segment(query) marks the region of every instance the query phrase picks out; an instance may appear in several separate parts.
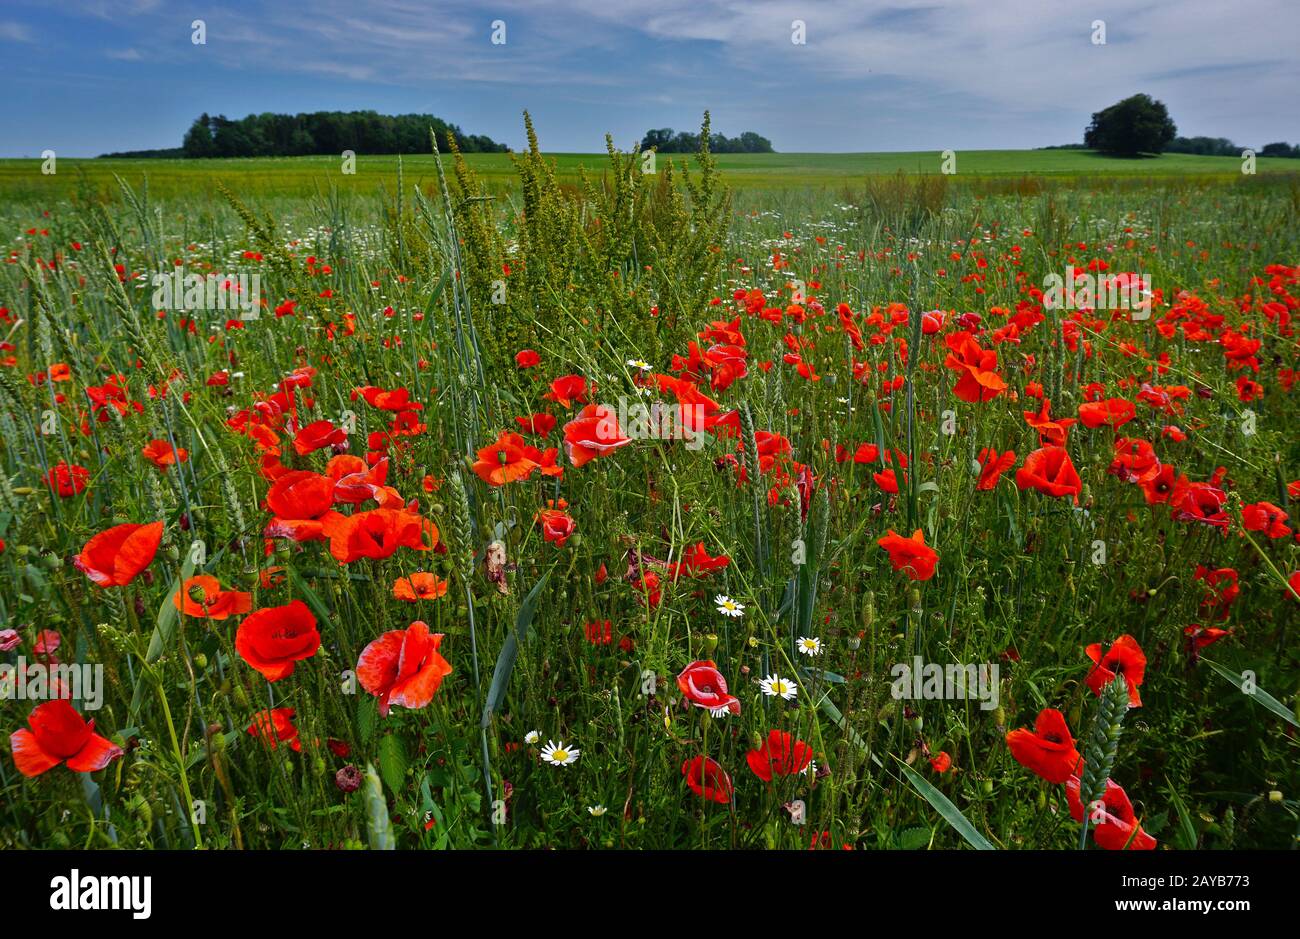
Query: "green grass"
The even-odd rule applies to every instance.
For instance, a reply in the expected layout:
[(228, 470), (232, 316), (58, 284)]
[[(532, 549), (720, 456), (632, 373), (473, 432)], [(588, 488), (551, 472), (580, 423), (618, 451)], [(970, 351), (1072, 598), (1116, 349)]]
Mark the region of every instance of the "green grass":
[[(353, 175), (343, 175), (339, 157), (258, 158), (231, 160), (172, 160), (60, 159), (56, 175), (42, 176), (38, 159), (0, 159), (0, 191), (6, 198), (38, 201), (63, 198), (85, 180), (100, 193), (115, 189), (114, 173), (137, 185), (147, 176), (151, 192), (157, 197), (214, 195), (218, 180), (234, 191), (259, 195), (310, 196), (333, 188), (371, 192), (378, 186), (394, 187), (397, 179), (397, 156), (360, 156)], [(1110, 158), (1087, 150), (987, 150), (957, 152), (955, 183), (972, 179), (1034, 177), (1095, 179), (1200, 177), (1224, 180), (1241, 179), (1240, 159), (1171, 154), (1139, 159)], [(838, 187), (859, 183), (867, 177), (897, 174), (939, 175), (942, 156), (938, 151), (919, 152), (724, 154), (715, 157), (724, 180), (733, 187), (747, 189)], [(515, 177), (509, 154), (470, 154), (466, 161), (492, 189), (513, 188)], [(580, 168), (598, 176), (608, 167), (606, 154), (553, 154), (558, 178), (563, 182), (576, 183)], [(406, 180), (426, 188), (436, 184), (436, 172), (431, 154), (401, 158)], [(1263, 157), (1256, 162), (1259, 174), (1300, 176), (1300, 161)], [(684, 155), (663, 155), (659, 160), (694, 161)]]

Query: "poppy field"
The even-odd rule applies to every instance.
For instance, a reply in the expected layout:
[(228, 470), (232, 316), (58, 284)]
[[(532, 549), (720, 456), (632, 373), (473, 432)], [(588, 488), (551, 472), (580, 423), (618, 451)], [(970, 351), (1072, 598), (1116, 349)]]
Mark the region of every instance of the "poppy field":
[(1299, 837), (1300, 353), (1300, 182), (1293, 176), (1087, 180), (879, 175), (815, 187), (728, 187), (709, 151), (673, 158), (610, 150), (603, 166), (560, 180), (528, 124), (529, 147), (488, 185), (446, 140), (418, 184), (403, 175), (335, 188), (324, 160), (313, 164), (314, 193), (151, 191), (134, 173), (105, 188), (62, 174), (0, 206), (0, 731), (0, 847), (116, 849), (969, 849), (1152, 850), (1287, 848)]

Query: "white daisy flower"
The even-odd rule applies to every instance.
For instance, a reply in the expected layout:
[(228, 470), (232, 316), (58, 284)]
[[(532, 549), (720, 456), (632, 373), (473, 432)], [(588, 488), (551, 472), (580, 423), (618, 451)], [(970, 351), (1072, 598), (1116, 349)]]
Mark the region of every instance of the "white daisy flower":
[(592, 806), (588, 806), (587, 811), (594, 817), (600, 817), (607, 813), (607, 808), (602, 804)]
[(770, 675), (760, 680), (760, 686), (764, 694), (768, 696), (778, 696), (786, 700), (793, 700), (797, 694), (797, 687), (793, 682), (775, 675)]
[(654, 367), (649, 363), (640, 359), (631, 359), (626, 360), (626, 364), (630, 367), (638, 369), (642, 371), (650, 371)]
[(536, 730), (532, 730), (525, 735), (524, 742), (530, 745), (537, 743), (540, 738), (540, 732)]
[(797, 649), (802, 654), (810, 656), (815, 656), (821, 653), (822, 649), (820, 639), (815, 637), (800, 637), (797, 642)]
[(730, 709), (726, 706), (708, 709), (710, 716), (714, 718), (722, 718), (731, 713)]
[(731, 617), (741, 617), (746, 606), (725, 595), (717, 595), (715, 598), (715, 603), (720, 614)]
[(541, 750), (541, 756), (543, 760), (555, 766), (566, 766), (577, 761), (581, 751), (575, 748), (567, 747), (562, 740), (558, 745), (553, 741), (548, 740), (548, 744)]

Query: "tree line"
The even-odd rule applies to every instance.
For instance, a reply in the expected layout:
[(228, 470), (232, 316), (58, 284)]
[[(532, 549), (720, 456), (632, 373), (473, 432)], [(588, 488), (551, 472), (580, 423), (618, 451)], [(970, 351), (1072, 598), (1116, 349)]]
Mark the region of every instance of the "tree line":
[[(699, 151), (700, 138), (698, 133), (676, 132), (670, 128), (648, 130), (641, 143), (642, 152), (654, 148), (659, 154), (678, 153), (694, 153)], [(709, 150), (714, 153), (768, 153), (775, 152), (769, 139), (749, 130), (734, 138), (730, 138), (720, 133), (709, 134)]]
[[(1198, 155), (1240, 157), (1244, 149), (1226, 138), (1178, 136), (1176, 126), (1163, 103), (1143, 94), (1137, 94), (1093, 114), (1082, 144), (1069, 144), (1045, 149), (1090, 149), (1115, 155), (1132, 156), (1165, 152)], [(1273, 142), (1259, 149), (1256, 155), (1268, 157), (1300, 158), (1300, 145), (1293, 146), (1285, 142)]]
[(437, 132), (440, 145), (450, 131), (463, 152), (504, 152), (509, 148), (483, 135), (466, 134), (459, 127), (427, 114), (382, 115), (374, 111), (324, 111), (298, 114), (261, 113), (232, 121), (223, 115), (210, 116), (206, 112), (196, 119), (184, 136), (181, 151), (185, 158), (203, 158), (334, 155), (350, 150), (357, 154), (388, 154), (429, 153), (431, 131)]

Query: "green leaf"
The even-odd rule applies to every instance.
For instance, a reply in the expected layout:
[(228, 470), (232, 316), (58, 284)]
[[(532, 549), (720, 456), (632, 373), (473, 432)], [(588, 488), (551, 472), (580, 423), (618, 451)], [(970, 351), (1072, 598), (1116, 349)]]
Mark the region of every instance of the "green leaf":
[(395, 793), (402, 791), (405, 787), (405, 778), (409, 760), (401, 738), (395, 734), (388, 734), (381, 739), (379, 750), (379, 768), (384, 784)]
[(1300, 727), (1300, 722), (1293, 713), (1277, 700), (1256, 684), (1253, 691), (1247, 692), (1243, 689), (1246, 681), (1242, 674), (1235, 673), (1223, 665), (1202, 657), (1200, 661), (1222, 676), (1250, 698), (1294, 726)]
[[(186, 551), (184, 555), (185, 559), (179, 577), (174, 581), (164, 597), (157, 614), (155, 627), (146, 652), (146, 664), (152, 665), (159, 660), (171, 643), (179, 622), (179, 612), (173, 602), (173, 596), (181, 590), (184, 583), (194, 574), (195, 565), (191, 551)], [(136, 680), (128, 713), (129, 721), (134, 722), (143, 700), (147, 675), (143, 670)]]
[(1195, 850), (1198, 842), (1198, 835), (1187, 808), (1181, 797), (1173, 787), (1169, 785), (1168, 790), (1171, 803), (1177, 812), (1179, 824), (1174, 836), (1171, 840), (1176, 848), (1183, 850)]
[(358, 698), (358, 728), (362, 743), (369, 743), (373, 738), (377, 720), (377, 707), (374, 699), (368, 696)]
[(905, 776), (912, 785), (968, 843), (979, 850), (995, 850), (993, 845), (984, 837), (951, 801), (908, 765), (899, 760), (900, 766)]
[(514, 628), (509, 632), (495, 665), (480, 724), (482, 728), (488, 728), (492, 716), (499, 708), (505, 694), (518, 652), (519, 643), (525, 638), (536, 613), (538, 597), (549, 578), (552, 568), (541, 577), (526, 596), (516, 616)]
[(918, 850), (928, 845), (933, 833), (931, 829), (923, 827), (913, 827), (898, 833), (896, 837), (898, 848), (907, 851)]

